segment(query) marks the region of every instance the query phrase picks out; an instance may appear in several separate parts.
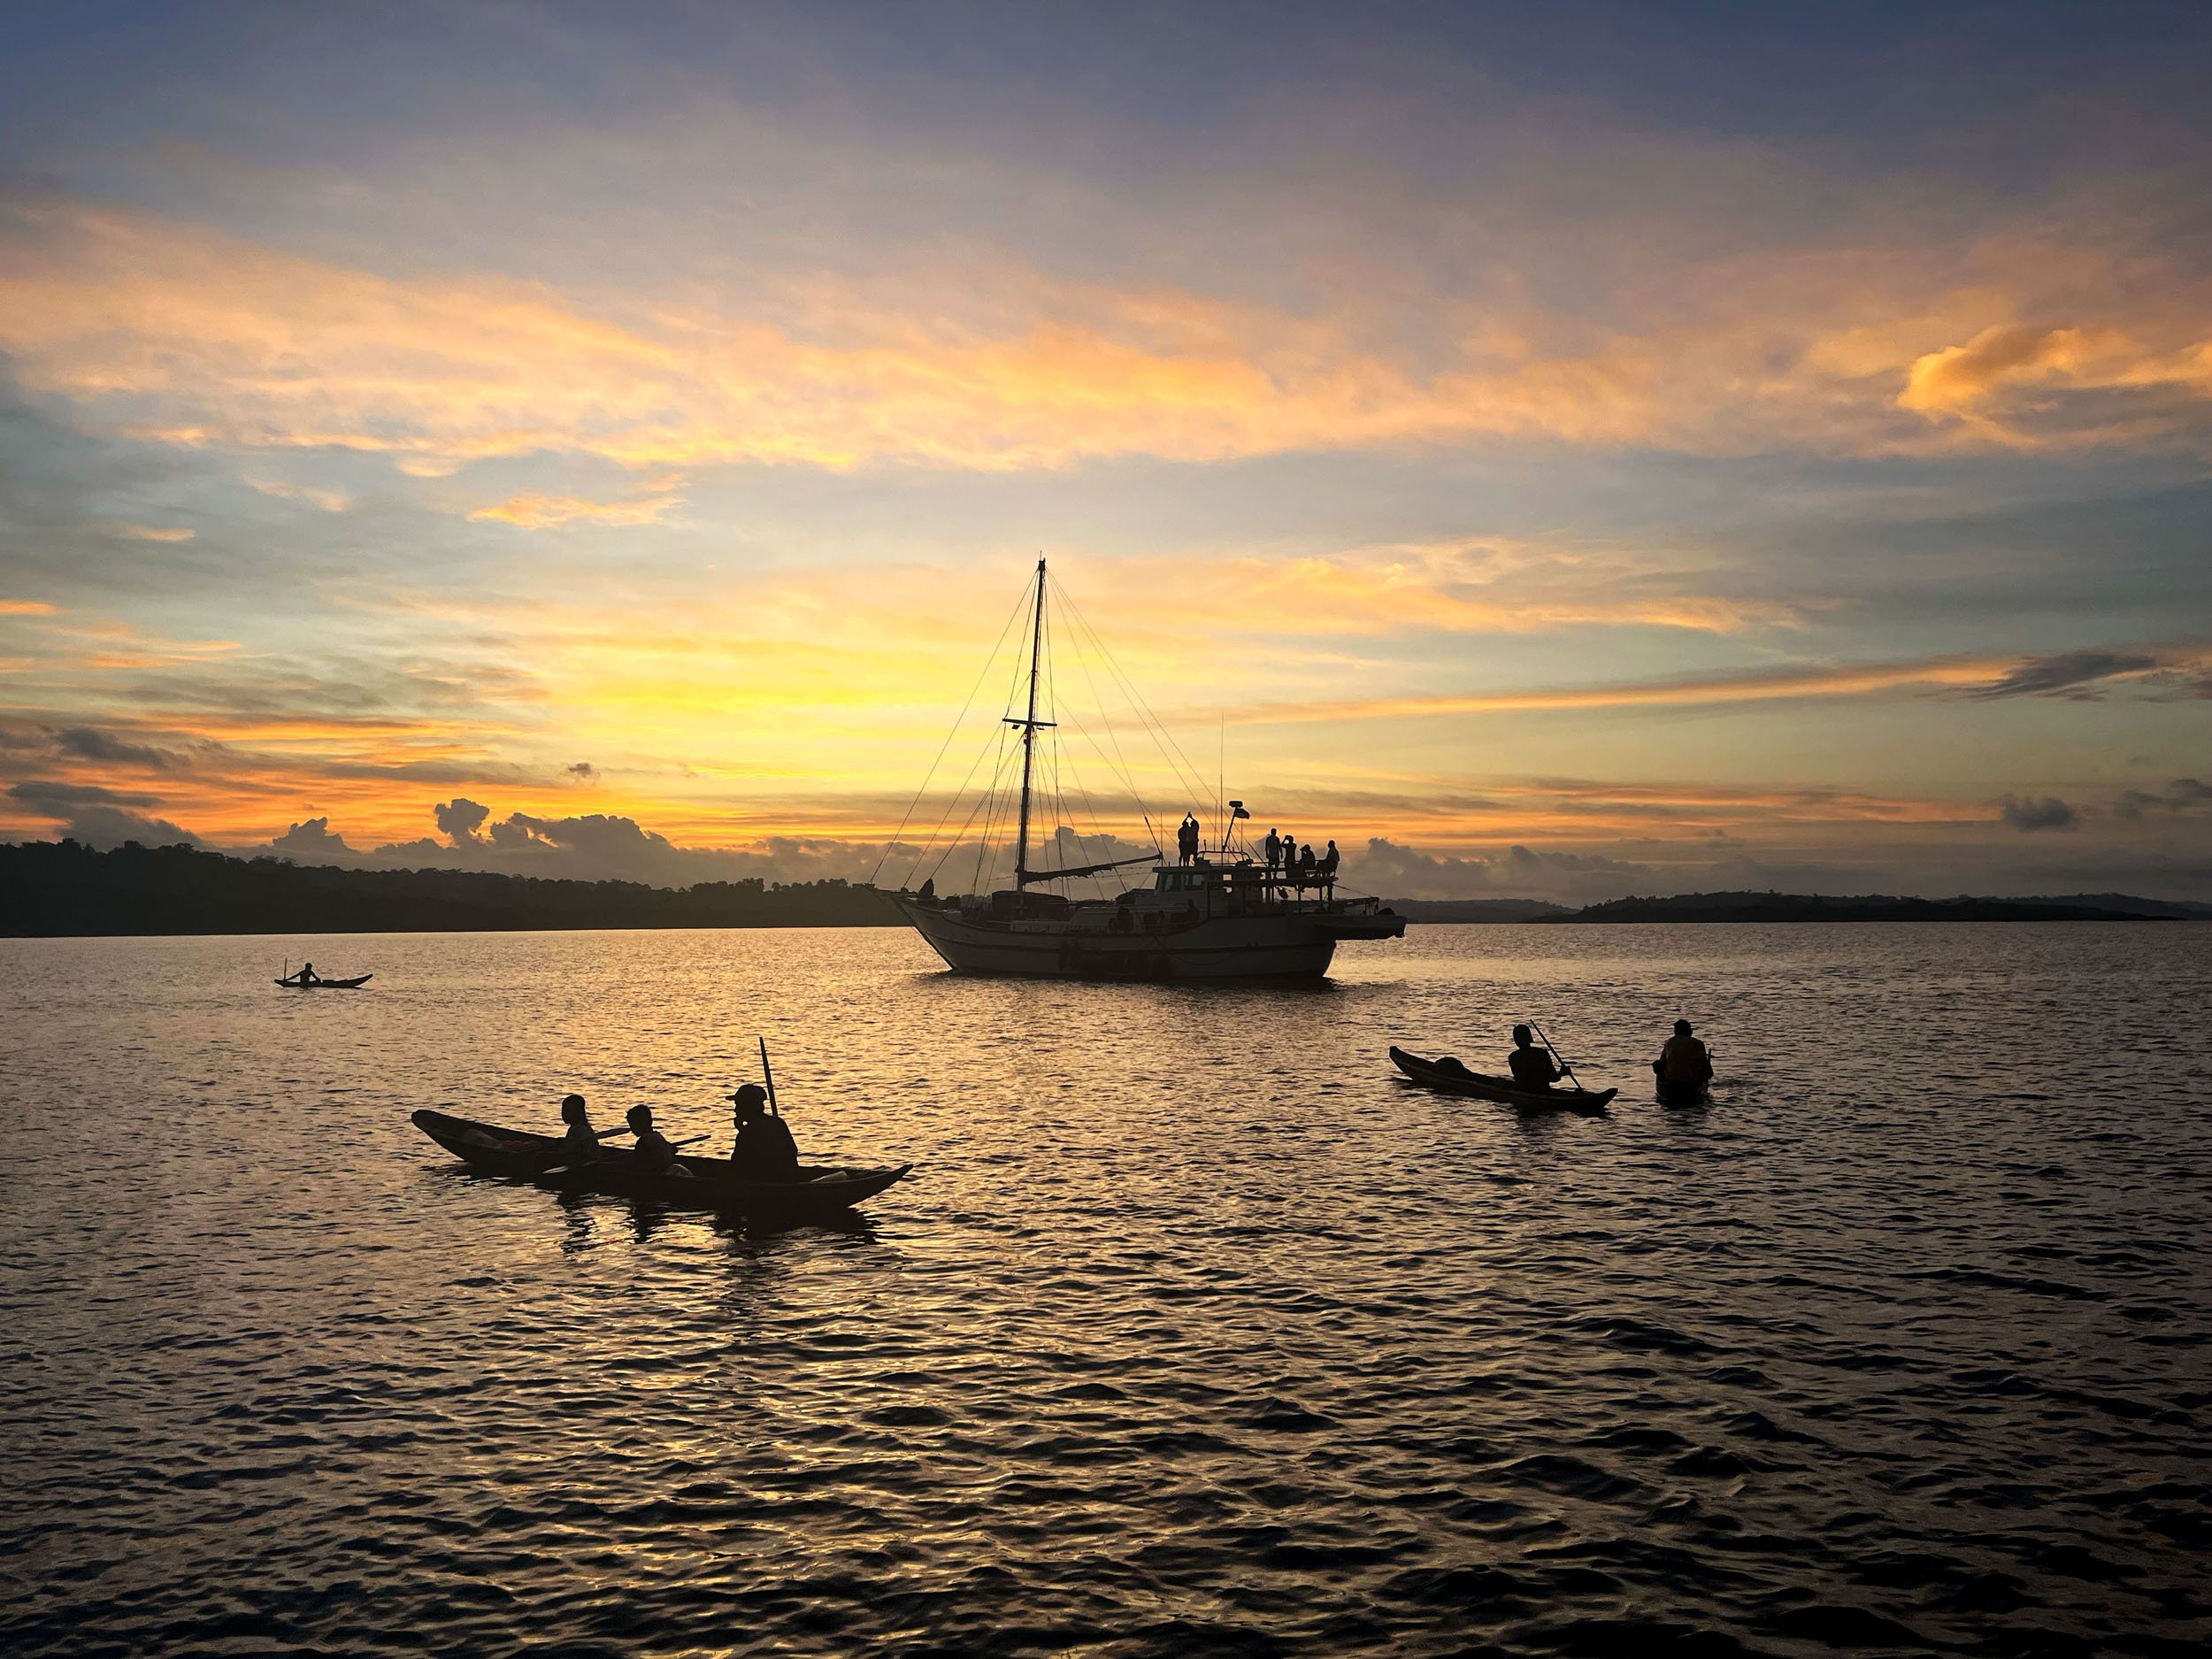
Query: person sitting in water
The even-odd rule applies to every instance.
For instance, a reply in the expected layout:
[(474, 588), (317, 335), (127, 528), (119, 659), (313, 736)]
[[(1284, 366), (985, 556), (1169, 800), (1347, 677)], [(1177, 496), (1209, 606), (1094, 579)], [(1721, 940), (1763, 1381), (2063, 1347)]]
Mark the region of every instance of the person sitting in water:
[(1673, 1026), (1673, 1035), (1664, 1043), (1659, 1056), (1653, 1063), (1654, 1071), (1663, 1083), (1685, 1088), (1701, 1087), (1711, 1081), (1714, 1071), (1707, 1047), (1693, 1035), (1693, 1026), (1686, 1018), (1678, 1018)]
[(1547, 1051), (1533, 1047), (1532, 1029), (1526, 1025), (1516, 1025), (1511, 1032), (1515, 1047), (1509, 1057), (1509, 1066), (1515, 1083), (1521, 1087), (1532, 1090), (1548, 1089), (1562, 1075)]
[(600, 1156), (599, 1135), (589, 1122), (585, 1097), (572, 1094), (563, 1098), (560, 1109), (561, 1116), (567, 1126), (563, 1141), (563, 1148), (571, 1164), (594, 1161)]
[(644, 1173), (657, 1175), (685, 1173), (677, 1164), (674, 1146), (654, 1128), (651, 1108), (641, 1104), (629, 1109), (625, 1118), (634, 1138), (634, 1153)]
[(734, 1104), (735, 1136), (730, 1157), (733, 1177), (743, 1181), (780, 1182), (797, 1179), (798, 1156), (793, 1137), (781, 1118), (765, 1113), (766, 1093), (760, 1086), (743, 1085), (730, 1097)]

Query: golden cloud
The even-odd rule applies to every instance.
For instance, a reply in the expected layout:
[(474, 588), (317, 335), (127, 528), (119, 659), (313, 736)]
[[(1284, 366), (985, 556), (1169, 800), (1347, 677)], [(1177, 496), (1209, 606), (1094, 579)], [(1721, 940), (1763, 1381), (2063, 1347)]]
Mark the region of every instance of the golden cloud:
[[(1011, 265), (982, 273), (1005, 302), (963, 318), (816, 275), (786, 280), (804, 299), (796, 321), (627, 300), (594, 307), (541, 284), (479, 276), (398, 279), (328, 264), (142, 215), (55, 204), (17, 212), (0, 255), (0, 342), (28, 386), (82, 403), (120, 428), (161, 442), (253, 448), (340, 448), (388, 455), (406, 472), (439, 477), (473, 459), (550, 451), (595, 455), (638, 468), (748, 463), (847, 467), (889, 458), (982, 469), (1055, 468), (1091, 457), (1142, 454), (1202, 462), (1293, 450), (1527, 438), (1726, 452), (1788, 444), (1866, 451), (2005, 440), (1990, 423), (1934, 419), (1975, 405), (1991, 386), (2047, 380), (2200, 398), (2212, 390), (2212, 344), (2166, 321), (2166, 347), (2120, 346), (2116, 329), (2017, 327), (2033, 261), (2015, 260), (2016, 286), (1971, 281), (1933, 291), (1910, 258), (1863, 257), (1720, 265), (1606, 323), (1561, 317), (1532, 301), (1429, 300), (1408, 344), (1384, 349), (1371, 301), (1348, 292), (1303, 314), (1168, 288), (1055, 282)], [(544, 497), (513, 508), (509, 522), (649, 522), (591, 514), (642, 508)], [(2054, 291), (2094, 291), (2071, 265)]]
[(2064, 393), (2177, 394), (2188, 400), (2212, 398), (2212, 340), (2167, 349), (2154, 348), (2122, 332), (2002, 325), (1985, 329), (1966, 342), (1923, 355), (1913, 362), (1898, 404), (1929, 418), (1959, 419), (2002, 442), (2027, 448), (2051, 441), (2050, 397)]
[(610, 503), (537, 494), (521, 494), (496, 505), (472, 511), (467, 516), (471, 521), (501, 521), (527, 529), (545, 529), (575, 522), (611, 526), (658, 525), (665, 522), (667, 514), (683, 503), (682, 495), (664, 494)]

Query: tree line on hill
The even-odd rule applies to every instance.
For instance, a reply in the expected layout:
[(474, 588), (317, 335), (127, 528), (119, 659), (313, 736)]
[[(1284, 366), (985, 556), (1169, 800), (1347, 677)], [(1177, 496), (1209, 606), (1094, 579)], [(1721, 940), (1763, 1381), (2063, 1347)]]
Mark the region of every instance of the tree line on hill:
[[(560, 879), (436, 868), (371, 869), (296, 864), (278, 856), (236, 857), (181, 845), (151, 848), (133, 841), (106, 852), (67, 841), (0, 845), (0, 936), (41, 936), (200, 933), (286, 933), (899, 925), (903, 918), (882, 892), (839, 879), (774, 886), (755, 879), (670, 889), (630, 881)], [(2212, 918), (2212, 905), (2105, 894), (2032, 899), (1854, 897), (1732, 892), (1617, 899), (1574, 910), (1535, 899), (1392, 901), (1394, 910), (1415, 922), (1582, 923), (1836, 921), (2024, 921)]]
[(298, 864), (280, 857), (238, 858), (180, 845), (151, 849), (133, 841), (106, 852), (67, 840), (0, 846), (0, 934), (14, 936), (359, 933), (886, 925), (902, 919), (888, 901), (872, 888), (836, 879), (772, 887), (757, 879), (668, 889), (632, 882), (555, 879), (432, 868), (380, 870)]

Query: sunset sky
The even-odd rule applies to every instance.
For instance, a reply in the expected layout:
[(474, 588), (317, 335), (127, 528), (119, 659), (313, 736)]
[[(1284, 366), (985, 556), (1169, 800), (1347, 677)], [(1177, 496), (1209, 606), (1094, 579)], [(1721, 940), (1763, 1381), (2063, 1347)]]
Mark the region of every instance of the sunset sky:
[[(2212, 895), (2212, 7), (1617, 6), (25, 5), (0, 32), (0, 839), (140, 840), (666, 880), (871, 872), (1041, 555), (1203, 778), (1284, 828), (1340, 842), (1351, 886), (1393, 895), (1593, 896), (1714, 888)], [(1005, 709), (994, 676), (916, 816), (926, 828)], [(1201, 803), (1132, 748), (1139, 786), (1165, 822)], [(1068, 630), (1060, 702), (1088, 706)], [(1134, 832), (1100, 771), (1102, 826)]]

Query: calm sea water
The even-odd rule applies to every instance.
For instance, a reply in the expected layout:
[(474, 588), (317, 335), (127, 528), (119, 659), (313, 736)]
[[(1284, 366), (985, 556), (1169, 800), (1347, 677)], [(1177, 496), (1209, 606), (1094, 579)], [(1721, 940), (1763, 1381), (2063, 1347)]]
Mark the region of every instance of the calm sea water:
[[(504, 1653), (1266, 1654), (2200, 1653), (2212, 1636), (2211, 926), (1421, 928), (1400, 946), (1348, 949), (1322, 991), (1089, 987), (951, 979), (902, 931), (1, 941), (0, 1649), (11, 1654)], [(726, 1220), (467, 1177), (407, 1123), (420, 1105), (549, 1128), (561, 1094), (581, 1089), (603, 1124), (645, 1100), (680, 1133), (726, 1130), (716, 1096), (751, 1074), (754, 1033), (770, 1037), (787, 1116), (808, 1153), (920, 1166), (852, 1223), (756, 1237)], [(1625, 1086), (1609, 1118), (1541, 1119), (1400, 1087), (1387, 1042), (1494, 1061), (1532, 1010), (1589, 1078)], [(1661, 1109), (1640, 1067), (1680, 1010), (1712, 1041), (1722, 1077), (1709, 1108)], [(375, 970), (366, 992), (298, 996), (268, 981), (304, 945), (325, 972)]]

